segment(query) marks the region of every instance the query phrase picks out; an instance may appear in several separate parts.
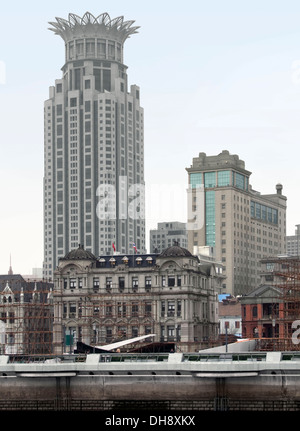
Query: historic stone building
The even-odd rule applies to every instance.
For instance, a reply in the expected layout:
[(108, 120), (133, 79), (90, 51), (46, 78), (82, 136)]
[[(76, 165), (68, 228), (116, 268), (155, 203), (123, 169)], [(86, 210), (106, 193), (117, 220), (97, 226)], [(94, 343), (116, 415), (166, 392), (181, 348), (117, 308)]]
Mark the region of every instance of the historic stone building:
[(171, 246), (159, 255), (155, 254), (113, 255), (98, 258), (80, 246), (61, 259), (54, 275), (54, 352), (58, 354), (64, 351), (73, 351), (78, 341), (90, 345), (99, 346), (116, 341), (148, 334), (155, 334), (154, 341), (163, 343), (174, 342), (178, 350), (193, 351), (206, 346), (217, 338), (218, 323), (217, 296), (221, 282), (213, 263), (203, 263), (187, 250), (178, 246)]
[(52, 354), (52, 333), (53, 315), (52, 292), (52, 285), (43, 281), (34, 282), (26, 281), (20, 274), (14, 275), (10, 273), (7, 275), (0, 275), (0, 354), (24, 354), (28, 355), (35, 354)]

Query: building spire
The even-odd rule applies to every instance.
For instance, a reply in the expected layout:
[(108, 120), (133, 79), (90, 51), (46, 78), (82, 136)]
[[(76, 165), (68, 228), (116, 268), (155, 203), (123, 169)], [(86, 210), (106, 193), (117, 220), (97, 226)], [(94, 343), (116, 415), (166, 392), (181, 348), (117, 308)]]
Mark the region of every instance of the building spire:
[(8, 275), (13, 275), (13, 272), (11, 262), (11, 254), (10, 256), (10, 264), (9, 268)]

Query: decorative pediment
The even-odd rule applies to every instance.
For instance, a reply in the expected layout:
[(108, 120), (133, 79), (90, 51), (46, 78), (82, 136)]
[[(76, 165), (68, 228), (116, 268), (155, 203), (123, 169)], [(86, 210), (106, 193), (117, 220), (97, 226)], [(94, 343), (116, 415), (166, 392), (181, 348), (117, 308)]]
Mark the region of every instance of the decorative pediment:
[(59, 269), (61, 274), (66, 275), (71, 275), (71, 276), (79, 273), (86, 272), (87, 267), (91, 266), (91, 264), (89, 264), (86, 262), (82, 263), (76, 262), (69, 262), (71, 263), (66, 263), (66, 265), (61, 264), (60, 268)]
[(167, 260), (169, 261), (165, 261), (160, 267), (160, 270), (164, 271), (168, 270), (167, 271), (171, 273), (175, 271), (178, 271), (182, 269), (178, 262), (171, 260)]
[(251, 292), (247, 294), (244, 298), (269, 298), (267, 299), (274, 298), (279, 298), (283, 294), (282, 293), (281, 289), (276, 286), (268, 285), (261, 285), (255, 289)]

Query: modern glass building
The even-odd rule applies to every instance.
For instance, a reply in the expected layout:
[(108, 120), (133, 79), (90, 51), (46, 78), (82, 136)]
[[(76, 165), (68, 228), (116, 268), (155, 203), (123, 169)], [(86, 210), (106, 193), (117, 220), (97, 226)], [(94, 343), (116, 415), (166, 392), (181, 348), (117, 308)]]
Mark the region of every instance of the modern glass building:
[(216, 156), (208, 156), (204, 153), (200, 153), (198, 157), (193, 159), (193, 163), (187, 170), (189, 177), (189, 205), (188, 238), (189, 250), (195, 254), (199, 253), (200, 248), (204, 246), (213, 247), (216, 260), (222, 262), (224, 266), (226, 278), (223, 285), (223, 291), (236, 295), (244, 294), (254, 289), (260, 283), (260, 260), (265, 257), (277, 255), (285, 252), (286, 219), (286, 197), (282, 195), (282, 186), (277, 183), (276, 194), (262, 195), (258, 192), (253, 190), (249, 182), (251, 173), (245, 169), (245, 163), (236, 155), (232, 155), (226, 150)]
[(112, 19), (105, 13), (96, 17), (88, 12), (82, 17), (70, 13), (68, 19), (56, 18), (56, 22), (51, 22), (51, 30), (62, 38), (65, 44), (65, 62), (62, 68), (62, 77), (56, 80), (44, 105), (44, 277), (51, 278), (60, 258), (80, 244), (96, 255), (112, 253), (112, 248), (121, 253), (131, 253), (133, 242), (140, 253), (145, 252), (144, 187), (144, 113), (140, 103), (140, 88), (133, 84), (128, 91), (127, 67), (123, 59), (123, 48), (125, 40), (137, 31), (138, 27), (133, 26), (134, 21), (124, 21), (123, 16)]

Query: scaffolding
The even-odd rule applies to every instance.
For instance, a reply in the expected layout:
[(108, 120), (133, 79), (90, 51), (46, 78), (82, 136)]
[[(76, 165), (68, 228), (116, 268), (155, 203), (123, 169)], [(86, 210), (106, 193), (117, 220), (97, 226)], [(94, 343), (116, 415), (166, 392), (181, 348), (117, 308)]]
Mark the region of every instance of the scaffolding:
[(6, 286), (0, 293), (0, 354), (6, 354), (23, 355), (52, 354), (53, 326), (53, 306), (51, 298), (52, 292), (45, 283), (40, 283), (26, 283), (18, 290), (11, 288), (7, 281)]
[(64, 293), (54, 292), (54, 298), (55, 307), (54, 314), (54, 340), (53, 338), (54, 351), (58, 353), (71, 352), (76, 349), (77, 342), (81, 342), (93, 346), (98, 346), (121, 341), (128, 338), (133, 338), (142, 335), (146, 335), (155, 332), (154, 303), (153, 298), (142, 293), (114, 293), (110, 292), (102, 293), (81, 292), (72, 296), (71, 300), (67, 299)]
[(293, 351), (300, 351), (300, 334), (298, 338), (296, 331), (300, 324), (300, 258), (292, 256), (283, 256), (278, 258), (268, 259), (269, 268), (273, 275), (274, 279), (273, 285), (279, 289), (280, 293), (278, 297), (274, 299), (272, 306), (272, 316), (273, 334), (272, 338), (262, 338), (257, 340), (257, 349), (262, 350)]

